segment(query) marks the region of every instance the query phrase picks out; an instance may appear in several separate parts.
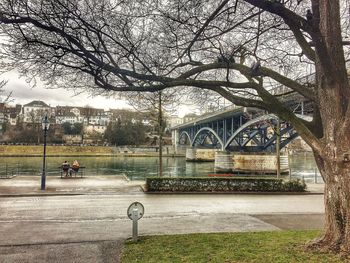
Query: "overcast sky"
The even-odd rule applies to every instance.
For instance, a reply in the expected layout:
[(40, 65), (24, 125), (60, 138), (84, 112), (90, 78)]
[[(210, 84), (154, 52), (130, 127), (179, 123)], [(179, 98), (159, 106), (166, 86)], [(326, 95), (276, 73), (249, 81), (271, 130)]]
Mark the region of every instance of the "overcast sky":
[[(12, 92), (11, 100), (10, 104), (26, 104), (34, 100), (41, 100), (53, 107), (58, 105), (63, 106), (84, 106), (88, 105), (95, 108), (102, 108), (106, 110), (111, 109), (126, 108), (133, 109), (125, 101), (115, 98), (108, 98), (101, 96), (93, 96), (87, 93), (84, 93), (77, 95), (72, 91), (63, 89), (45, 89), (42, 85), (38, 84), (33, 88), (26, 82), (24, 78), (19, 78), (18, 74), (13, 72), (7, 73), (0, 76), (1, 80), (9, 80), (5, 88), (5, 94)], [(179, 108), (178, 115), (182, 117), (184, 115), (193, 111), (187, 106), (184, 105)]]

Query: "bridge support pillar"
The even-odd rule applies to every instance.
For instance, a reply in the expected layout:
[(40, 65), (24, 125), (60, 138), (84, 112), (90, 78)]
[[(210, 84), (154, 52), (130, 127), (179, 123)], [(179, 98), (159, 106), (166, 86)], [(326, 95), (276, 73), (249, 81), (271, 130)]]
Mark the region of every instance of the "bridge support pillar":
[(179, 130), (172, 130), (172, 144), (174, 148), (174, 153), (176, 154), (178, 153), (179, 141)]
[(215, 154), (215, 164), (214, 166), (215, 172), (224, 173), (232, 173), (234, 165), (233, 158), (233, 153), (225, 151), (216, 151)]
[[(276, 174), (277, 172), (277, 159), (276, 154), (272, 153), (233, 153), (233, 164), (234, 162), (233, 170), (236, 172), (250, 173)], [(288, 155), (281, 155), (280, 158), (281, 172), (286, 174), (289, 170), (289, 166)]]
[[(216, 173), (232, 173), (255, 174), (277, 174), (277, 158), (275, 154), (269, 153), (245, 153), (221, 151), (216, 151), (215, 156), (215, 163), (214, 167)], [(281, 165), (281, 172), (285, 173), (289, 172), (289, 168), (288, 155), (280, 155)]]
[(204, 149), (191, 147), (186, 149), (186, 161), (199, 162), (211, 162), (215, 161), (215, 153), (216, 149)]

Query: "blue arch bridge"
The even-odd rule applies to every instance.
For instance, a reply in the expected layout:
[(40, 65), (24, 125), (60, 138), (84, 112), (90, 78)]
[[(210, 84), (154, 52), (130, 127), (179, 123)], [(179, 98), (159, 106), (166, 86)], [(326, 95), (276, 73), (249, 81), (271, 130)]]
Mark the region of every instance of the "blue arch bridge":
[[(282, 120), (279, 120), (277, 116), (255, 108), (240, 107), (233, 105), (219, 111), (204, 115), (189, 122), (173, 127), (172, 132), (173, 145), (175, 145), (176, 149), (186, 148), (186, 160), (191, 161), (215, 161), (215, 166), (218, 171), (247, 170), (274, 172), (277, 168), (276, 151), (277, 142), (280, 142), (279, 148), (282, 149), (289, 143), (298, 137), (298, 133), (294, 129), (291, 124)], [(308, 102), (294, 98), (292, 98), (286, 101), (298, 116), (308, 121), (312, 120), (311, 114), (312, 109)], [(280, 159), (282, 170), (288, 170), (288, 156), (281, 154)], [(277, 139), (278, 130), (280, 135), (279, 140)]]

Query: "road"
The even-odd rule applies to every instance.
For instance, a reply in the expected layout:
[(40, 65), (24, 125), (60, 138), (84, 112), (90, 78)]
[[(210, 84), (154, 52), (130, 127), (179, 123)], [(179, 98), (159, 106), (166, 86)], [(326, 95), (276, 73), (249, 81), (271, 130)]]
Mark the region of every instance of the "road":
[(107, 254), (119, 253), (121, 241), (131, 236), (131, 222), (126, 215), (127, 208), (133, 201), (138, 201), (144, 204), (145, 210), (145, 216), (139, 222), (139, 230), (141, 235), (212, 232), (263, 231), (283, 229), (283, 221), (290, 223), (291, 218), (295, 217), (295, 221), (309, 221), (309, 225), (313, 226), (313, 217), (317, 217), (316, 221), (319, 222), (319, 216), (324, 212), (323, 195), (238, 195), (226, 194), (218, 195), (204, 194), (166, 195), (134, 194), (113, 194), (41, 196), (11, 197), (0, 198), (0, 262), (64, 262), (72, 259), (72, 254), (81, 259), (75, 262), (119, 262), (100, 259)]
[[(238, 231), (234, 218), (248, 224), (246, 230), (250, 230), (248, 223), (254, 219), (248, 220), (249, 215), (270, 214), (323, 214), (323, 195), (204, 195), (155, 195), (136, 194), (132, 195), (99, 195), (57, 196), (26, 197), (0, 198), (0, 222), (2, 226), (0, 232), (0, 245), (47, 243), (53, 242), (99, 240), (107, 240), (117, 238), (127, 238), (130, 234), (131, 221), (126, 216), (126, 210), (133, 201), (139, 201), (145, 205), (145, 216), (140, 221), (140, 234), (160, 234), (176, 232), (184, 233), (191, 232), (211, 232)], [(266, 224), (262, 222), (254, 227), (266, 227)], [(198, 222), (208, 219), (208, 224)], [(212, 217), (215, 224), (209, 222)], [(241, 220), (237, 217), (248, 217)], [(221, 219), (227, 218), (227, 222)]]

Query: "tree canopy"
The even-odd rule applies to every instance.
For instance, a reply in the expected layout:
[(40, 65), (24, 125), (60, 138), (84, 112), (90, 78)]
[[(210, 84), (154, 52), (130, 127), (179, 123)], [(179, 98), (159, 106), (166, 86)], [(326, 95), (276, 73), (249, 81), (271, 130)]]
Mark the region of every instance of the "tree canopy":
[(82, 134), (83, 130), (83, 124), (81, 123), (76, 123), (72, 124), (69, 122), (65, 122), (61, 124), (62, 128), (63, 128), (64, 134), (71, 135), (75, 135)]
[(124, 122), (119, 119), (115, 122), (110, 122), (107, 127), (104, 137), (110, 144), (118, 146), (123, 145), (141, 145), (146, 142), (145, 126), (140, 122), (133, 122), (129, 120)]
[[(313, 83), (298, 83), (297, 78), (314, 71), (314, 63), (317, 58), (331, 77), (342, 69), (342, 78), (346, 81), (345, 61), (337, 62), (337, 67), (325, 66), (333, 60), (319, 35), (317, 22), (321, 14), (316, 9), (317, 1), (311, 6), (309, 1), (294, 1), (242, 0), (217, 2), (213, 1), (141, 1), (49, 0), (23, 1), (7, 0), (0, 3), (1, 15), (0, 19), (6, 40), (3, 46), (4, 69), (18, 68), (26, 76), (39, 76), (50, 85), (55, 84), (60, 86), (92, 88), (99, 87), (107, 92), (116, 91), (157, 91), (172, 87), (197, 87), (216, 92), (238, 105), (259, 107), (275, 113), (292, 122), (310, 143), (314, 136), (322, 127), (320, 121), (317, 126), (303, 122), (297, 118), (268, 90), (278, 83), (288, 87), (290, 92), (297, 92), (307, 99), (312, 101), (316, 99)], [(345, 39), (348, 22), (345, 16), (340, 22), (339, 29), (330, 32), (338, 42), (340, 29)], [(305, 17), (307, 9), (312, 7), (314, 14), (310, 21)], [(252, 73), (251, 63), (259, 63), (259, 73)], [(323, 55), (316, 58), (316, 52)], [(332, 5), (339, 5), (336, 0)], [(337, 6), (339, 12), (344, 10)]]

